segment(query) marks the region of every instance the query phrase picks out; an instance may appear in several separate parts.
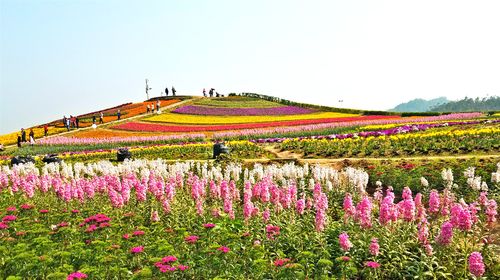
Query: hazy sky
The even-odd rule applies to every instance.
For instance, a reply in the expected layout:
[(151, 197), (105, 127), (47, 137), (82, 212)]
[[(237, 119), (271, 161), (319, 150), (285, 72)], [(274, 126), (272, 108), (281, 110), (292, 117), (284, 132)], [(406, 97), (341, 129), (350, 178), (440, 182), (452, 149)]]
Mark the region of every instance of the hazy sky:
[(500, 1), (419, 0), (367, 1), (294, 1), (290, 0), (212, 1), (106, 1), (48, 1), (0, 0), (0, 134), (72, 114), (79, 114), (145, 98), (144, 79), (149, 78), (153, 93), (158, 95), (165, 86), (175, 86), (179, 94), (201, 94), (202, 88), (215, 87), (220, 93), (239, 92), (255, 92), (310, 103), (339, 106), (339, 99), (343, 99), (342, 107), (369, 109), (388, 109), (402, 102), (419, 97), (427, 99), (442, 96), (452, 99), (500, 94)]

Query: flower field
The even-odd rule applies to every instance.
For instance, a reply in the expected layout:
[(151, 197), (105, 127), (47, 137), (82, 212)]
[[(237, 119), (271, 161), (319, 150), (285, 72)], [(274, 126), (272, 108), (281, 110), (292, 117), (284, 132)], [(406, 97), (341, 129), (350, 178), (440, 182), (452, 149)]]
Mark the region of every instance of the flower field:
[(477, 152), (498, 152), (500, 149), (500, 129), (497, 125), (492, 127), (476, 128), (434, 130), (426, 132), (375, 137), (375, 136), (353, 138), (349, 137), (342, 139), (336, 137), (332, 139), (325, 138), (321, 139), (288, 139), (283, 141), (280, 145), (281, 150), (291, 150), (297, 152), (302, 152), (307, 156), (334, 157), (377, 156), (393, 156), (416, 155), (443, 154), (451, 154)]
[[(370, 178), (364, 170), (350, 168), (340, 170), (319, 166), (273, 165), (246, 167), (236, 164), (221, 166), (204, 163), (182, 162), (170, 164), (160, 160), (137, 160), (114, 165), (109, 162), (63, 164), (2, 166), (0, 174), (0, 239), (0, 277), (4, 279), (31, 278), (58, 279), (214, 279), (315, 279), (320, 278), (353, 279), (447, 278), (466, 279), (477, 277), (492, 279), (499, 274), (498, 244), (494, 238), (494, 228), (497, 222), (497, 203), (500, 178), (500, 165), (484, 171), (492, 177), (478, 179), (473, 168), (464, 168), (462, 175), (443, 168), (439, 180), (430, 182), (421, 177), (421, 184), (436, 186), (428, 192), (414, 193), (408, 187), (396, 194), (389, 186), (391, 182), (376, 182), (376, 190), (367, 194)], [(456, 186), (456, 177), (465, 177), (470, 185)], [(459, 188), (467, 189), (466, 195), (454, 192)]]
[(288, 106), (257, 108), (222, 108), (206, 106), (187, 105), (175, 109), (171, 112), (180, 114), (203, 115), (228, 116), (259, 116), (268, 115), (272, 116), (277, 115), (287, 115), (306, 114), (313, 113), (314, 110), (302, 107)]
[(233, 116), (207, 116), (193, 115), (169, 113), (165, 113), (149, 117), (142, 119), (145, 121), (165, 123), (185, 124), (194, 125), (206, 125), (229, 124), (247, 124), (275, 122), (300, 121), (315, 120), (311, 123), (336, 121), (342, 118), (350, 118), (355, 117), (358, 115), (330, 112), (320, 112), (316, 113), (293, 115), (260, 116), (258, 115), (247, 116), (243, 115)]

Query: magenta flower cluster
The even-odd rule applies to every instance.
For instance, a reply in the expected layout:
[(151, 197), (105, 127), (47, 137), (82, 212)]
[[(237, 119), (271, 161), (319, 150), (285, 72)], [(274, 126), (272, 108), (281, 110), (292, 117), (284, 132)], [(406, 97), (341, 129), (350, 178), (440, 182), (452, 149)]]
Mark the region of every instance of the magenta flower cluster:
[(253, 116), (276, 115), (288, 115), (307, 114), (315, 112), (315, 110), (301, 107), (291, 106), (285, 106), (265, 108), (234, 108), (212, 107), (204, 106), (188, 105), (177, 108), (171, 112), (176, 113), (182, 114), (201, 115), (215, 115), (238, 116)]

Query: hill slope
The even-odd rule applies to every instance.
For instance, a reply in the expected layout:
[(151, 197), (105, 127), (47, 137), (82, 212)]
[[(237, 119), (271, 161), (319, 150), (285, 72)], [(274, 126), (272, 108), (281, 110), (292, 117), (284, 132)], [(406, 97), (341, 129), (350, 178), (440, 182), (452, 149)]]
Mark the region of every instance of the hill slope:
[(414, 99), (408, 102), (404, 103), (402, 103), (391, 109), (388, 111), (397, 112), (424, 112), (428, 111), (434, 107), (449, 102), (446, 97), (440, 97), (434, 99), (428, 100), (420, 99)]

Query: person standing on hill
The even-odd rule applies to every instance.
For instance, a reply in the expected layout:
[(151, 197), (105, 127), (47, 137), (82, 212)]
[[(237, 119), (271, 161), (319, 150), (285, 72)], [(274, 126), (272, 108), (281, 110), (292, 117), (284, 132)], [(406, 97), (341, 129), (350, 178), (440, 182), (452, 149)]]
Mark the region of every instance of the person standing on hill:
[(79, 118), (77, 117), (75, 117), (76, 128), (79, 129)]
[(47, 137), (48, 135), (48, 126), (46, 123), (43, 128), (44, 128), (44, 136)]
[(147, 107), (147, 109), (146, 113), (149, 114), (150, 110), (150, 106), (148, 103), (146, 107)]
[(168, 96), (169, 92), (168, 87), (167, 88), (166, 86), (165, 91), (166, 96)]
[(21, 140), (22, 142), (26, 142), (26, 132), (23, 127), (22, 129), (21, 127)]
[(33, 140), (35, 136), (35, 135), (33, 130), (31, 127), (29, 135), (30, 139), (30, 143), (32, 138)]
[(117, 119), (120, 120), (121, 118), (121, 114), (120, 109), (118, 109), (117, 114)]
[(96, 117), (97, 116), (93, 115), (92, 120), (93, 124), (97, 123), (96, 122)]
[(176, 90), (172, 85), (172, 96), (176, 96)]
[(159, 100), (157, 98), (156, 109), (157, 114), (158, 113), (160, 109), (160, 104), (161, 104)]
[(101, 124), (105, 123), (103, 121), (103, 117), (104, 117), (102, 112), (100, 112), (100, 116), (99, 123)]
[(203, 90), (203, 96), (206, 97), (207, 95), (206, 96), (206, 91), (204, 87)]
[(17, 145), (19, 149), (21, 146), (21, 137), (18, 133), (17, 138)]

